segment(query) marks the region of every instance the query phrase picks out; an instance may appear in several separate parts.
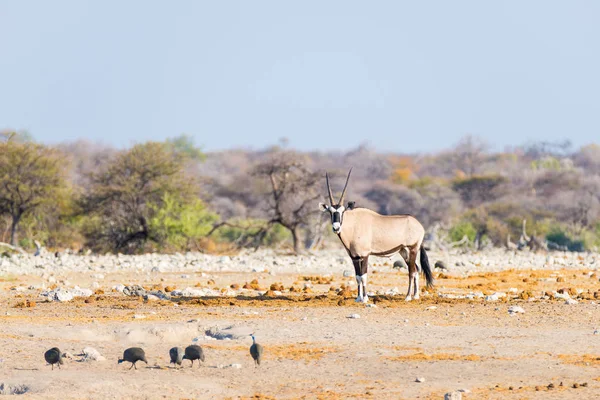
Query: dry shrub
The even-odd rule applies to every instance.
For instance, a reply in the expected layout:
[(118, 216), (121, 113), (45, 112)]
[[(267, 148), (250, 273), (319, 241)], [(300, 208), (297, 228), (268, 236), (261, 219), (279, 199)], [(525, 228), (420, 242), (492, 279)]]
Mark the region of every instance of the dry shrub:
[(306, 342), (302, 342), (297, 344), (270, 346), (265, 352), (268, 358), (274, 357), (279, 360), (285, 359), (292, 360), (301, 360), (306, 362), (319, 360), (327, 354), (335, 353), (339, 351), (338, 347), (330, 346), (324, 346), (312, 345)]
[(270, 285), (270, 290), (275, 291), (283, 291), (285, 289), (282, 283), (274, 283)]
[(98, 290), (97, 288), (94, 292), (94, 294), (99, 295), (103, 295), (105, 293), (103, 289), (98, 288)]
[(27, 300), (25, 301), (19, 302), (13, 307), (16, 308), (32, 308), (36, 306), (36, 305), (35, 301)]
[(165, 288), (164, 286), (164, 292), (169, 293), (175, 290), (175, 287), (170, 286), (166, 286)]
[(600, 356), (598, 355), (585, 354), (581, 355), (573, 355), (561, 354), (557, 357), (564, 363), (582, 366), (600, 366)]
[(328, 277), (318, 276), (304, 276), (303, 275), (302, 280), (312, 282), (316, 284), (329, 284), (333, 281), (333, 277), (332, 276)]
[(519, 299), (527, 300), (528, 299), (534, 297), (533, 293), (530, 291), (523, 291), (519, 293)]
[(236, 283), (234, 283), (230, 285), (230, 288), (236, 290), (238, 290), (240, 287), (240, 285)]
[(473, 354), (469, 355), (464, 355), (449, 353), (442, 353), (426, 354), (422, 352), (418, 352), (412, 354), (396, 356), (386, 358), (396, 361), (461, 361), (481, 361), (481, 357), (477, 355)]
[(263, 290), (259, 284), (258, 280), (256, 279), (255, 279), (250, 282), (251, 283), (246, 282), (243, 287), (244, 289)]
[(338, 294), (340, 296), (345, 297), (343, 298), (352, 297), (353, 295), (353, 293), (349, 286), (343, 286)]

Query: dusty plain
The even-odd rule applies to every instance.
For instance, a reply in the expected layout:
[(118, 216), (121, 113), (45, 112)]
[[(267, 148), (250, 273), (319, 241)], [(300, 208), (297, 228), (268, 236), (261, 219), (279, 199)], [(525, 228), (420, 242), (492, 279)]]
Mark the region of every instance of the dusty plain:
[[(38, 260), (5, 259), (0, 265), (0, 389), (30, 399), (160, 399), (443, 399), (445, 393), (462, 390), (462, 399), (600, 399), (600, 274), (597, 254), (530, 255), (538, 260), (528, 265), (520, 258), (500, 252), (484, 255), (430, 253), (431, 263), (443, 258), (448, 269), (435, 269), (436, 288), (423, 290), (421, 300), (406, 302), (407, 270), (392, 269), (392, 259), (372, 259), (369, 276), (370, 306), (355, 302), (356, 286), (351, 265), (342, 252), (326, 252), (299, 259), (274, 253), (231, 257), (186, 255), (187, 262), (139, 259), (143, 267), (133, 267), (137, 259), (106, 264), (106, 259), (83, 260), (83, 256), (67, 255), (59, 263), (52, 254)], [(248, 351), (252, 339), (247, 335), (235, 340), (215, 340), (208, 332), (231, 327), (237, 332), (253, 332), (266, 351), (262, 365), (256, 369)], [(169, 366), (169, 347), (202, 344), (207, 358), (200, 368), (185, 361), (182, 367)], [(65, 301), (47, 301), (42, 294), (56, 288), (91, 288), (94, 294)], [(144, 347), (149, 362), (129, 371), (129, 363), (116, 364), (125, 347)], [(43, 351), (55, 346), (73, 355), (58, 369), (45, 364)], [(167, 296), (158, 299), (124, 295), (118, 285), (138, 285)], [(83, 348), (94, 347), (107, 359), (103, 361), (78, 361)], [(212, 295), (196, 296), (170, 295), (186, 288), (209, 289)], [(509, 307), (520, 306), (525, 313), (509, 313)]]

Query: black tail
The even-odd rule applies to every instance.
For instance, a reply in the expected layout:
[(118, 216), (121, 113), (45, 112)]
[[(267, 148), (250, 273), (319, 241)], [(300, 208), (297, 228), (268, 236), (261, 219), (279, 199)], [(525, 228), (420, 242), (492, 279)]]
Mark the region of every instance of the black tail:
[(426, 278), (426, 283), (427, 287), (433, 287), (434, 283), (434, 281), (427, 254), (426, 253), (425, 249), (422, 245), (420, 251), (420, 262), (422, 270)]

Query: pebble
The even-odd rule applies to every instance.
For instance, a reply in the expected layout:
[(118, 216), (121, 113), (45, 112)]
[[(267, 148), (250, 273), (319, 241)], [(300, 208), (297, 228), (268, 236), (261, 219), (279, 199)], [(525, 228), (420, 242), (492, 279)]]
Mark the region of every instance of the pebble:
[(358, 314), (355, 313), (350, 315), (346, 318), (353, 319), (359, 319), (361, 318), (359, 314)]
[(84, 357), (79, 361), (104, 361), (106, 360), (95, 348), (91, 347), (87, 347), (83, 349), (82, 353), (82, 357)]
[(510, 306), (508, 310), (508, 312), (510, 315), (514, 315), (520, 313), (525, 313), (525, 311), (522, 307), (518, 306)]
[(422, 383), (426, 381), (424, 377), (417, 377), (415, 381), (415, 382)]
[(462, 400), (462, 393), (459, 391), (455, 391), (453, 392), (449, 392), (444, 395), (444, 400)]
[(351, 277), (353, 274), (353, 272), (348, 270), (346, 270), (343, 272), (343, 276), (346, 277)]
[(570, 298), (568, 298), (567, 300), (566, 298), (565, 304), (570, 305), (578, 304), (578, 301), (574, 299)]

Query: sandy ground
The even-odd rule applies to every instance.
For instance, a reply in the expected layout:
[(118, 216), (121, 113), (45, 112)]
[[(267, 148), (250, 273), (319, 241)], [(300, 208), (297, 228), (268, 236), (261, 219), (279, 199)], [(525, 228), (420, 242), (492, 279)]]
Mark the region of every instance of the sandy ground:
[[(406, 271), (395, 270), (383, 263), (370, 274), (369, 290), (382, 292), (397, 287), (403, 294), (372, 296), (373, 307), (355, 303), (355, 279), (336, 272), (332, 276), (266, 272), (156, 273), (144, 275), (123, 271), (106, 274), (94, 296), (65, 302), (43, 302), (35, 289), (20, 291), (14, 288), (40, 285), (42, 278), (37, 275), (0, 275), (0, 385), (26, 388), (23, 398), (101, 398), (320, 399), (441, 399), (447, 392), (465, 389), (465, 399), (600, 399), (600, 331), (600, 284), (599, 277), (592, 267), (563, 270), (507, 270), (499, 272), (436, 272), (436, 289), (423, 293), (421, 300), (408, 303), (403, 301), (407, 283)], [(137, 283), (149, 288), (209, 287), (218, 290), (254, 281), (257, 290), (247, 290), (235, 297), (185, 298), (151, 301), (126, 296), (110, 289), (118, 283)], [(247, 336), (238, 340), (210, 340), (204, 334), (209, 328), (233, 326), (240, 332), (253, 332), (266, 351), (262, 366), (255, 368), (248, 352), (252, 340)], [(168, 348), (189, 345), (195, 338), (204, 348), (207, 360), (199, 369), (185, 361), (182, 368), (169, 367)], [(138, 364), (137, 371), (117, 362), (125, 347), (143, 346), (150, 364)], [(44, 351), (55, 346), (76, 356), (54, 371), (43, 360)], [(86, 272), (70, 272), (62, 275), (72, 283), (89, 287), (95, 278)], [(107, 360), (79, 362), (77, 354), (86, 346), (95, 347)], [(508, 294), (498, 300), (447, 298), (477, 292), (488, 295), (499, 291)], [(569, 293), (579, 303), (566, 305), (564, 299), (552, 296), (557, 291)], [(283, 285), (283, 295), (262, 295), (272, 284)], [(525, 309), (523, 314), (509, 315), (508, 308), (516, 305)], [(360, 314), (358, 319), (347, 318), (352, 314)]]

